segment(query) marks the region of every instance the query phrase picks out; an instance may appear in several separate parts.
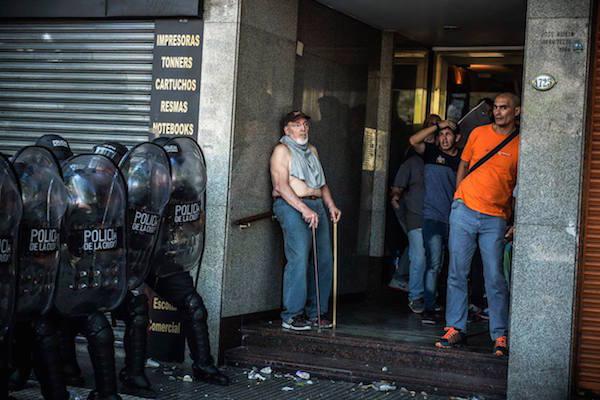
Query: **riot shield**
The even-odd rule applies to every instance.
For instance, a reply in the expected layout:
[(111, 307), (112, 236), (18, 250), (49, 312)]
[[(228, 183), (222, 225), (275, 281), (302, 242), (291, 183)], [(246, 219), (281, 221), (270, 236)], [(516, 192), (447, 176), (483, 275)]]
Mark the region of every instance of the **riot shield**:
[(96, 311), (110, 311), (120, 304), (126, 292), (126, 240), (125, 235), (127, 194), (124, 180), (116, 165), (105, 156), (94, 154), (83, 154), (71, 158), (62, 165), (64, 180), (68, 196), (67, 209), (63, 224), (66, 240), (61, 247), (61, 257), (55, 303), (59, 312), (67, 316), (84, 316)]
[[(22, 205), (20, 191), (17, 179), (11, 164), (4, 156), (0, 155), (0, 349), (4, 351), (13, 319), (15, 303), (17, 280), (17, 259), (16, 248), (20, 222), (22, 214)], [(5, 354), (0, 354), (0, 367), (6, 360)]]
[(126, 182), (128, 194), (127, 253), (127, 275), (128, 287), (131, 291), (144, 282), (150, 270), (150, 259), (158, 237), (161, 219), (171, 193), (171, 172), (169, 159), (165, 151), (159, 146), (152, 143), (142, 143), (131, 149), (121, 161), (119, 166)]
[(13, 165), (20, 183), (23, 208), (20, 233), (18, 287), (17, 304), (17, 318), (30, 319), (46, 313), (51, 308), (60, 256), (60, 231), (62, 219), (66, 209), (67, 195), (58, 161), (48, 149), (40, 146), (29, 146), (20, 150), (13, 158)]
[(169, 157), (171, 167), (172, 191), (170, 199), (166, 209), (157, 244), (151, 264), (154, 274), (160, 277), (191, 270), (199, 265), (204, 245), (205, 223), (205, 208), (206, 168), (203, 153), (195, 141), (189, 138), (180, 137), (170, 139), (163, 146)]

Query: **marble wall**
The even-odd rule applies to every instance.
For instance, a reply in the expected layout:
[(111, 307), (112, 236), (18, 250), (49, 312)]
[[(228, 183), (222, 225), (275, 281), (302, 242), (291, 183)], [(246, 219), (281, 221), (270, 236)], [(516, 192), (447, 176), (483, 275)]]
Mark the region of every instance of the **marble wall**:
[(204, 152), (207, 164), (207, 234), (204, 255), (199, 275), (198, 290), (203, 297), (209, 314), (209, 328), (212, 353), (216, 356), (218, 350), (225, 257), (225, 248), (227, 228), (228, 196), (231, 162), (230, 150), (232, 146), (233, 130), (233, 110), (235, 98), (235, 84), (236, 80), (239, 26), (241, 10), (241, 0), (204, 0), (204, 32), (202, 69), (198, 141)]
[[(579, 218), (583, 153), (585, 138), (586, 95), (590, 42), (590, 1), (528, 0), (524, 77), (523, 112), (519, 168), (515, 246), (513, 261), (509, 374), (508, 379), (508, 399), (565, 399), (569, 397), (570, 389), (577, 258), (579, 235)], [(544, 92), (533, 89), (529, 82), (542, 72), (554, 76), (558, 82), (552, 90)], [(583, 45), (583, 51), (576, 50), (576, 42)]]
[[(282, 115), (293, 108), (302, 108), (314, 117), (314, 139), (321, 152), (329, 181), (347, 222), (339, 233), (346, 249), (355, 249), (360, 191), (360, 171), (369, 64), (379, 57), (379, 32), (361, 23), (311, 1), (285, 0), (205, 0), (205, 29), (199, 124), (199, 142), (205, 153), (208, 169), (207, 216), (207, 243), (197, 288), (207, 304), (213, 355), (218, 348), (221, 318), (275, 309), (281, 306), (281, 279), (283, 263), (281, 231), (277, 223), (268, 219), (256, 222), (243, 231), (232, 225), (235, 220), (271, 210), (271, 185), (268, 167), (270, 153), (280, 136), (279, 121)], [(295, 56), (297, 37), (305, 42), (305, 51), (302, 57)], [(341, 256), (346, 261), (352, 254), (349, 250)]]
[(227, 227), (227, 243), (222, 318), (279, 308), (281, 303), (281, 280), (283, 261), (281, 234), (277, 222), (268, 219), (252, 223), (250, 228), (242, 230), (232, 225), (234, 220), (269, 211), (272, 205), (269, 160), (272, 149), (280, 137), (279, 121), (283, 114), (289, 112), (292, 106), (295, 60), (297, 15), (298, 7), (297, 0), (247, 0), (242, 3), (236, 88), (234, 129)]

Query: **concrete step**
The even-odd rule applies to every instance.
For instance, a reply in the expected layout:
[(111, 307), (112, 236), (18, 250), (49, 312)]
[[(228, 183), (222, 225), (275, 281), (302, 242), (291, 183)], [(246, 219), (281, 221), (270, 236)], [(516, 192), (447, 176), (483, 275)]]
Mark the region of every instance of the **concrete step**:
[(375, 360), (369, 363), (336, 356), (315, 354), (256, 346), (242, 346), (226, 351), (225, 360), (228, 365), (246, 367), (261, 367), (269, 365), (278, 371), (293, 373), (298, 370), (306, 371), (317, 377), (344, 381), (368, 383), (383, 380), (394, 382), (399, 386), (418, 392), (424, 391), (429, 394), (469, 397), (474, 394), (482, 395), (487, 399), (500, 399), (505, 397), (506, 385), (506, 379), (493, 376), (474, 376), (459, 372), (443, 372), (433, 368), (423, 368), (403, 367), (398, 365), (386, 366)]
[(283, 330), (276, 326), (259, 325), (242, 328), (242, 345), (254, 348), (263, 348), (285, 352), (311, 354), (330, 357), (336, 359), (347, 359), (362, 363), (375, 364), (389, 367), (396, 366), (404, 368), (423, 369), (439, 372), (453, 373), (457, 372), (474, 377), (483, 377), (492, 376), (497, 379), (506, 380), (508, 359), (504, 358), (497, 358), (489, 351), (484, 353), (470, 350), (466, 348), (460, 349), (436, 349), (432, 342), (430, 346), (388, 339), (362, 337), (337, 334), (330, 330), (297, 332)]

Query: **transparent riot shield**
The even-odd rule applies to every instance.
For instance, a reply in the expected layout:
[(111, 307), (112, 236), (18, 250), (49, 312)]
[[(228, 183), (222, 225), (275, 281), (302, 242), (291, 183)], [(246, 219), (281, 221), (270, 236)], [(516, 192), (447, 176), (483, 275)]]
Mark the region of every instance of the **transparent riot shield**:
[(13, 158), (13, 165), (20, 183), (23, 211), (20, 231), (18, 289), (17, 302), (17, 317), (22, 318), (33, 318), (44, 314), (51, 308), (60, 257), (60, 232), (62, 219), (67, 206), (67, 195), (58, 161), (49, 150), (40, 146), (29, 146), (20, 150)]
[(150, 259), (158, 237), (161, 219), (171, 193), (171, 172), (169, 159), (164, 149), (154, 143), (142, 143), (131, 149), (120, 162), (120, 168), (127, 185), (128, 195), (127, 250), (128, 265), (127, 270), (128, 288), (132, 290), (142, 284), (150, 272)]
[(125, 236), (127, 192), (124, 180), (116, 165), (105, 156), (94, 154), (86, 154), (72, 157), (62, 165), (64, 180), (68, 195), (67, 209), (63, 224), (63, 230), (66, 236), (66, 242), (61, 248), (61, 258), (55, 303), (59, 312), (68, 316), (84, 316), (95, 311), (110, 311), (120, 304), (126, 292), (126, 240)]
[(151, 263), (154, 274), (160, 277), (191, 270), (199, 266), (204, 244), (205, 226), (205, 210), (206, 168), (203, 153), (195, 141), (189, 138), (178, 137), (169, 140), (163, 146), (169, 157), (171, 167), (172, 191), (170, 199), (168, 203), (155, 252)]
[[(12, 324), (15, 305), (17, 280), (16, 276), (17, 254), (16, 254), (19, 226), (22, 214), (22, 204), (18, 181), (9, 160), (0, 155), (0, 350), (4, 351)], [(8, 359), (0, 354), (0, 367)]]

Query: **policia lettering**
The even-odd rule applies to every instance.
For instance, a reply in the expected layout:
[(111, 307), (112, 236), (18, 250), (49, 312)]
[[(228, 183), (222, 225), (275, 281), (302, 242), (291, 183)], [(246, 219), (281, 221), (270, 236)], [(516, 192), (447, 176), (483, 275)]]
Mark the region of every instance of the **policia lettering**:
[(116, 248), (118, 244), (118, 237), (116, 229), (109, 228), (107, 229), (88, 229), (84, 230), (83, 235), (84, 239), (83, 244), (83, 250), (87, 251), (108, 250)]
[(202, 210), (200, 201), (188, 204), (177, 204), (173, 205), (174, 211), (172, 214), (173, 218), (173, 222), (176, 224), (181, 224), (198, 221), (200, 218)]
[(137, 210), (133, 210), (134, 214), (134, 218), (131, 227), (132, 232), (151, 234), (155, 234), (159, 226), (160, 220), (160, 215), (141, 211)]
[(12, 259), (12, 239), (10, 238), (0, 238), (0, 263), (10, 263)]
[(27, 250), (32, 253), (41, 252), (52, 252), (58, 250), (59, 240), (58, 230), (54, 228), (30, 228), (28, 234), (28, 240), (25, 245)]
[(117, 249), (123, 247), (123, 235), (122, 227), (115, 228), (93, 228), (77, 230), (72, 230), (69, 239), (69, 249), (75, 254), (79, 254), (100, 251), (104, 251)]

